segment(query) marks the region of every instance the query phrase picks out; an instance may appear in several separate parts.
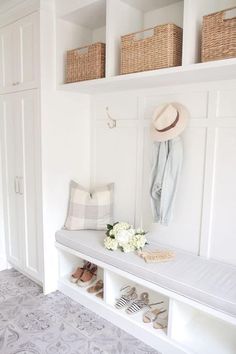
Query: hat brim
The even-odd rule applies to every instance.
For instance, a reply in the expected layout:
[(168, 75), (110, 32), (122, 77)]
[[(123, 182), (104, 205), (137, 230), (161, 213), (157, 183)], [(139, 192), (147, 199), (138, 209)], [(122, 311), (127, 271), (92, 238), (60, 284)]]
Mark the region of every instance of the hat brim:
[[(154, 141), (158, 141), (161, 142), (173, 139), (174, 138), (181, 134), (185, 129), (187, 125), (190, 116), (189, 112), (186, 107), (179, 103), (171, 103), (176, 109), (178, 111), (179, 115), (179, 119), (175, 127), (172, 128), (164, 132), (160, 132), (157, 130), (155, 128), (152, 124), (151, 129), (151, 136)], [(153, 116), (153, 120), (155, 120), (157, 115), (157, 111), (158, 113), (159, 111), (158, 107), (154, 112)]]

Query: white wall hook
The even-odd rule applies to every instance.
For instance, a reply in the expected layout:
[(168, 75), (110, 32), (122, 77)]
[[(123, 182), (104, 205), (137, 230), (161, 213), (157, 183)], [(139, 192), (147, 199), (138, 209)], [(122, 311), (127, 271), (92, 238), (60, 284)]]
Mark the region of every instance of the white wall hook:
[(109, 108), (107, 107), (106, 106), (106, 111), (108, 119), (107, 124), (110, 129), (112, 129), (116, 127), (116, 120), (112, 118), (109, 112)]

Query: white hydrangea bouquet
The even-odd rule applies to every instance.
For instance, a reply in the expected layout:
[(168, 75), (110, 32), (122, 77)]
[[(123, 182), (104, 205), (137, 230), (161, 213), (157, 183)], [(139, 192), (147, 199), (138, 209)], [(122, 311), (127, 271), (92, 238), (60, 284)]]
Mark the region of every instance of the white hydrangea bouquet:
[(106, 249), (114, 251), (119, 249), (123, 252), (130, 252), (138, 250), (142, 250), (145, 245), (147, 244), (147, 240), (145, 234), (147, 233), (141, 229), (135, 229), (129, 224), (125, 222), (117, 222), (112, 225), (108, 224), (107, 227), (106, 237), (104, 240), (104, 244)]

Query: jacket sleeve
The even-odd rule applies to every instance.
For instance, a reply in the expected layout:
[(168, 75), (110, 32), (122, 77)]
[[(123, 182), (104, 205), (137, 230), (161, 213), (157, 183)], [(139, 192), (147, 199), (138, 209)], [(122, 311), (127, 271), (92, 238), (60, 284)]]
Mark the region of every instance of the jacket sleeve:
[(154, 222), (159, 222), (161, 217), (161, 208), (162, 188), (164, 175), (168, 154), (168, 142), (153, 142), (153, 163), (151, 171), (150, 182), (150, 189), (151, 205)]
[(168, 225), (172, 219), (175, 199), (182, 166), (183, 158), (183, 146), (181, 138), (178, 137), (168, 141), (168, 149), (169, 151), (165, 167), (162, 184), (162, 191), (160, 201), (160, 224)]

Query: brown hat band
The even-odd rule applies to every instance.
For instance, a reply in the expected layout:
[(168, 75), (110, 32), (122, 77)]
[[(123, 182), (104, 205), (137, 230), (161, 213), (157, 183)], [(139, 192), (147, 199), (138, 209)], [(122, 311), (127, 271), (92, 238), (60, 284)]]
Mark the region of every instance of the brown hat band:
[(175, 121), (170, 125), (165, 128), (160, 130), (155, 128), (158, 132), (165, 132), (175, 127), (179, 120), (179, 113), (177, 110), (177, 115)]

